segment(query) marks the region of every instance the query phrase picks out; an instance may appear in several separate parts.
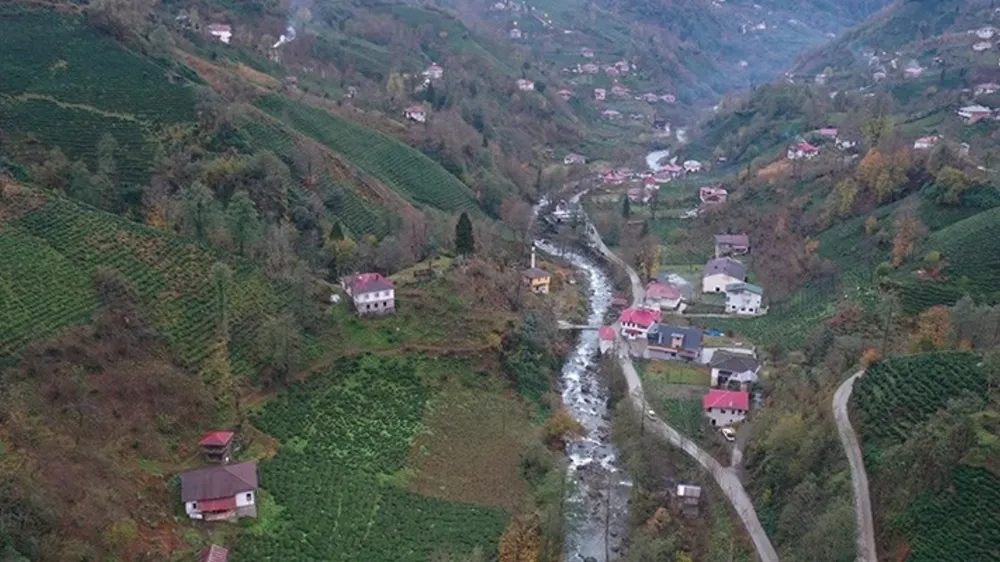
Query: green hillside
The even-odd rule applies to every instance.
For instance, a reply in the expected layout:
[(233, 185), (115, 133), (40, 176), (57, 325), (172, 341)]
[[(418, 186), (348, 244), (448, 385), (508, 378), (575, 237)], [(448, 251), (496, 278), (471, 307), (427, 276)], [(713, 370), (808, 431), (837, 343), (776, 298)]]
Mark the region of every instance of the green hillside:
[(59, 197), (31, 194), (0, 199), (0, 210), (19, 209), (19, 201), (31, 200), (32, 209), (0, 224), (0, 244), (4, 245), (2, 276), (8, 294), (0, 308), (0, 356), (13, 356), (32, 341), (49, 336), (67, 326), (91, 318), (98, 303), (93, 277), (98, 266), (115, 268), (134, 284), (153, 316), (153, 323), (190, 367), (198, 367), (205, 356), (217, 324), (214, 293), (208, 274), (216, 261), (230, 262), (235, 277), (230, 300), (233, 362), (246, 375), (257, 371), (256, 331), (268, 314), (276, 314), (286, 302), (286, 290), (275, 286), (249, 264), (227, 258), (189, 242)]
[[(908, 546), (907, 562), (927, 562), (946, 559), (995, 560), (1000, 554), (996, 547), (1000, 534), (1000, 476), (982, 464), (996, 449), (989, 429), (998, 416), (996, 397), (987, 392), (987, 381), (979, 355), (960, 352), (941, 352), (919, 355), (896, 357), (872, 366), (857, 384), (851, 399), (852, 417), (858, 429), (865, 452), (865, 462), (875, 485), (875, 510), (883, 524), (884, 537), (900, 532)], [(899, 464), (905, 459), (914, 459), (914, 464)], [(904, 482), (896, 488), (891, 484)]]

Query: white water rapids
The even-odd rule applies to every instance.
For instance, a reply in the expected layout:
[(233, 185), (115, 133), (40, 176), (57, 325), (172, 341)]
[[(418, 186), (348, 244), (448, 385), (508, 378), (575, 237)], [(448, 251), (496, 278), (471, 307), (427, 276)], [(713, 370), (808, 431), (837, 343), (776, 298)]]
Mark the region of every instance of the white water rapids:
[[(631, 483), (620, 465), (619, 453), (611, 442), (610, 413), (607, 408), (608, 388), (597, 369), (598, 335), (597, 330), (586, 330), (579, 333), (577, 344), (567, 358), (561, 372), (562, 399), (564, 404), (586, 431), (585, 437), (568, 444), (566, 452), (571, 462), (567, 476), (572, 486), (568, 499), (567, 530), (563, 559), (567, 562), (607, 562), (618, 558), (626, 529)], [(589, 325), (601, 325), (610, 306), (613, 288), (610, 279), (589, 257), (570, 251), (563, 251), (543, 240), (535, 240), (536, 246), (544, 252), (561, 257), (588, 276)]]

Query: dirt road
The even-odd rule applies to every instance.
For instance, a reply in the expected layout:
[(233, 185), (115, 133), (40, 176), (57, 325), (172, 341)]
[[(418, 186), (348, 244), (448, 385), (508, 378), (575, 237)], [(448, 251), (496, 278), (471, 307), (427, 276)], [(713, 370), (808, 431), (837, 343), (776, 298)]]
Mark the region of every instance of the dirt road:
[(867, 473), (863, 461), (863, 457), (857, 436), (850, 422), (847, 406), (856, 380), (865, 374), (863, 369), (850, 377), (838, 388), (833, 397), (832, 406), (839, 436), (848, 459), (851, 472), (856, 520), (857, 562), (877, 562), (877, 553), (874, 535), (874, 528)]

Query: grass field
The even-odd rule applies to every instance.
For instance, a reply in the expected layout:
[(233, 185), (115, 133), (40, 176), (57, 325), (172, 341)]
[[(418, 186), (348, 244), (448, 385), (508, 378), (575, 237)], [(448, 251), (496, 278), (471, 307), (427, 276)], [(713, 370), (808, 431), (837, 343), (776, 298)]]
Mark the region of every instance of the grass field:
[(282, 449), (276, 457), (260, 466), (261, 485), (274, 499), (277, 505), (262, 517), (241, 540), (234, 552), (236, 562), (292, 559), (313, 562), (332, 560), (351, 561), (426, 561), (435, 553), (465, 554), (477, 547), (492, 553), (508, 518), (501, 510), (425, 497), (406, 489), (406, 464), (413, 438), (418, 434), (432, 391), (428, 383), (436, 367), (430, 362), (412, 359), (380, 359), (370, 356), (338, 363), (332, 370), (294, 387), (255, 414), (254, 425), (281, 441)]
[(710, 383), (710, 371), (705, 367), (678, 361), (646, 361), (639, 365), (643, 376), (653, 380), (666, 382), (674, 384), (682, 384), (699, 385), (708, 387)]

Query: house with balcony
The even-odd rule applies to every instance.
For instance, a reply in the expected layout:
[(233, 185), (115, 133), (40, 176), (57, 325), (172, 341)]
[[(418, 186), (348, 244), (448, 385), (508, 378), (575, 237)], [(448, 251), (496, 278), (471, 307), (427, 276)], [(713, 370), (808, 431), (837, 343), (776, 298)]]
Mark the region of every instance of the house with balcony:
[(360, 316), (391, 314), (395, 312), (395, 303), (394, 282), (378, 273), (360, 273), (343, 277), (341, 283), (344, 290), (352, 300), (356, 313)]
[(749, 411), (749, 393), (743, 390), (735, 391), (716, 389), (712, 389), (702, 399), (703, 411), (713, 427), (726, 427), (745, 420)]
[(651, 359), (678, 359), (693, 361), (700, 357), (702, 348), (702, 332), (699, 328), (675, 326), (657, 323), (649, 329), (646, 337), (647, 341), (646, 358)]
[(763, 289), (756, 285), (744, 282), (728, 284), (725, 288), (726, 297), (725, 302), (725, 309), (728, 314), (732, 314), (748, 316), (753, 316), (763, 314), (762, 301)]
[(257, 465), (255, 460), (241, 463), (209, 467), (188, 471), (180, 475), (181, 487), (181, 498), (185, 506), (185, 512), (192, 519), (208, 521), (233, 521), (243, 517), (257, 518), (256, 497), (258, 488)]

